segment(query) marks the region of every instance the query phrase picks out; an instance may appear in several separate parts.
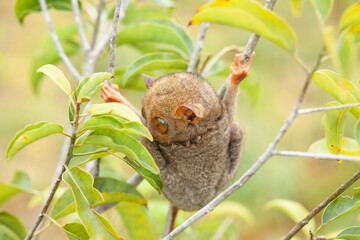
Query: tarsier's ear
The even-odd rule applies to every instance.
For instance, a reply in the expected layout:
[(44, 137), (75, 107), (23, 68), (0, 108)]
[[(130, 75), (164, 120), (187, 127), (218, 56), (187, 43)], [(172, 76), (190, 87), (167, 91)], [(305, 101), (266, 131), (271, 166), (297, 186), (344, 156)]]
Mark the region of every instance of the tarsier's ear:
[(143, 78), (147, 89), (149, 89), (155, 80), (157, 78), (154, 78), (145, 74), (142, 74), (142, 76)]
[(184, 120), (192, 123), (196, 123), (202, 120), (203, 118), (203, 113), (202, 109), (194, 105), (187, 104), (183, 104), (177, 108), (176, 113), (180, 115)]

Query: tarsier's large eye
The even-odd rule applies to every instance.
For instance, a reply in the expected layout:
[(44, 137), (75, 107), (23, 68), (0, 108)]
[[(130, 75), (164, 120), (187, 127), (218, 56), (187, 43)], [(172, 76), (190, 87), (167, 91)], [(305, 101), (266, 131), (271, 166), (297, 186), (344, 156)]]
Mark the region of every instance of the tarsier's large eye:
[(154, 125), (156, 129), (157, 130), (161, 133), (164, 134), (168, 132), (168, 126), (167, 122), (163, 119), (159, 117), (155, 117), (153, 121), (154, 121)]

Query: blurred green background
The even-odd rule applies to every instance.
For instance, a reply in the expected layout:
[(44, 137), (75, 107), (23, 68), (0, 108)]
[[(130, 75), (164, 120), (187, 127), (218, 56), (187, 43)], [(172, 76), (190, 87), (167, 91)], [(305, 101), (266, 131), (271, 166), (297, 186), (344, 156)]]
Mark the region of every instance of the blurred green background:
[[(24, 170), (30, 175), (35, 189), (42, 190), (49, 186), (53, 178), (64, 138), (60, 136), (52, 136), (35, 143), (19, 152), (8, 165), (5, 160), (5, 152), (7, 144), (15, 134), (27, 124), (42, 121), (49, 121), (66, 124), (68, 98), (50, 81), (43, 81), (39, 95), (35, 96), (30, 86), (29, 71), (31, 60), (41, 37), (47, 33), (47, 28), (41, 13), (30, 14), (21, 26), (15, 17), (13, 9), (15, 2), (2, 0), (0, 4), (0, 53), (2, 57), (0, 68), (0, 181), (9, 182), (16, 170)], [(252, 227), (240, 221), (234, 222), (237, 239), (278, 239), (289, 231), (294, 224), (288, 217), (278, 211), (265, 209), (265, 204), (272, 199), (281, 198), (298, 201), (310, 210), (316, 206), (341, 184), (357, 171), (358, 167), (357, 163), (347, 162), (339, 163), (335, 161), (284, 157), (272, 157), (248, 182), (245, 186), (229, 197), (228, 199), (241, 203), (253, 213), (256, 221)], [(256, 56), (249, 81), (261, 83), (261, 93), (256, 105), (252, 104), (251, 100), (247, 93), (240, 92), (236, 120), (241, 123), (246, 133), (245, 148), (237, 178), (241, 176), (264, 151), (277, 133), (296, 102), (305, 78), (305, 74), (290, 55), (266, 39), (261, 39), (256, 48)], [(301, 17), (295, 17), (290, 11), (290, 1), (278, 1), (274, 10), (286, 20), (296, 32), (299, 42), (299, 54), (304, 60), (308, 67), (312, 67), (322, 46), (322, 39), (315, 16), (308, 1), (306, 1)], [(324, 137), (324, 131), (320, 121), (323, 113), (299, 116), (280, 142), (278, 149), (287, 150), (306, 151), (313, 142)], [(230, 27), (212, 24), (207, 35), (202, 55), (215, 54), (225, 46), (235, 44), (244, 47), (251, 33)], [(27, 205), (32, 196), (28, 194), (21, 194), (14, 197), (1, 206), (1, 210), (9, 211), (20, 218), (29, 229), (39, 212), (39, 207), (31, 208)], [(175, 12), (176, 18), (183, 26), (187, 25), (191, 17), (205, 1), (195, 0), (179, 0)], [(302, 107), (313, 107), (322, 106), (333, 99), (312, 83)], [(324, 228), (324, 232), (335, 231), (341, 227), (359, 225), (358, 212), (355, 213)], [(356, 0), (337, 0), (327, 23), (336, 26), (343, 10)], [(156, 212), (156, 203), (165, 199), (143, 183), (138, 187), (149, 201), (150, 213), (152, 210), (152, 200)], [(50, 10), (55, 26), (73, 22), (73, 13)], [(116, 65), (123, 65), (133, 60), (135, 54), (126, 47), (121, 47), (117, 53)], [(65, 234), (53, 225), (39, 237), (42, 239), (66, 239)], [(141, 102), (142, 92), (123, 90), (123, 94), (139, 107)], [(344, 136), (353, 137), (354, 117), (348, 117)], [(116, 168), (125, 176), (132, 176), (133, 170), (116, 161)], [(200, 24), (186, 28), (195, 42)], [(106, 71), (108, 59), (102, 58), (95, 71)], [(209, 80), (216, 90), (220, 87), (225, 79), (218, 78)], [(83, 58), (79, 56), (71, 59), (77, 67), (81, 68)], [(106, 215), (115, 222), (120, 221), (115, 213), (110, 212)], [(230, 61), (235, 57), (232, 52), (224, 57)], [(60, 64), (60, 68), (71, 78), (64, 65)], [(354, 75), (359, 79), (360, 70), (358, 66)], [(298, 239), (305, 237), (299, 232)], [(324, 63), (320, 68), (330, 67)], [(191, 239), (206, 239), (200, 236)], [(346, 193), (353, 195), (351, 189)], [(319, 216), (315, 217), (320, 224)], [(353, 186), (360, 186), (359, 182)]]

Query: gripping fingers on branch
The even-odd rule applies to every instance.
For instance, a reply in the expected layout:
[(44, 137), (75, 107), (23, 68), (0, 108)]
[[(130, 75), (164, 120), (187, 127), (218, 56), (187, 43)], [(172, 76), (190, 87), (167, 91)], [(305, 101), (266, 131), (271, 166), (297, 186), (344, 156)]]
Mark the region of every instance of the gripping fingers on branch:
[(237, 85), (244, 79), (248, 76), (251, 64), (255, 56), (255, 53), (252, 53), (252, 55), (250, 59), (247, 63), (243, 64), (241, 62), (241, 54), (236, 54), (234, 61), (231, 67), (230, 68), (231, 75), (230, 78), (231, 83)]
[(104, 85), (102, 89), (101, 90), (101, 96), (104, 100), (106, 102), (115, 102), (122, 103), (124, 102), (123, 99), (122, 95), (117, 91), (118, 89), (117, 85), (112, 84), (111, 87), (106, 83), (104, 83)]

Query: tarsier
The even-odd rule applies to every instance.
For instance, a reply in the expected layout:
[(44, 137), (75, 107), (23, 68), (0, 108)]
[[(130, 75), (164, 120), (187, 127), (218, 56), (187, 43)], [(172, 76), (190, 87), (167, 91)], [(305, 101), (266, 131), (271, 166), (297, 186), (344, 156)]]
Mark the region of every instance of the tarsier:
[[(230, 69), (230, 78), (217, 94), (207, 81), (198, 75), (186, 72), (173, 73), (156, 79), (144, 75), (147, 90), (143, 98), (142, 117), (143, 122), (147, 127), (154, 138), (153, 142), (143, 138), (142, 142), (151, 154), (160, 170), (160, 176), (164, 184), (162, 191), (164, 195), (174, 207), (187, 211), (192, 211), (200, 209), (220, 193), (233, 179), (238, 169), (244, 136), (242, 129), (234, 120), (237, 100), (238, 85), (248, 74), (254, 53), (248, 63), (242, 65), (240, 61), (241, 55), (237, 54)], [(125, 104), (119, 92), (105, 84), (102, 90), (101, 94), (106, 102), (121, 102)]]

